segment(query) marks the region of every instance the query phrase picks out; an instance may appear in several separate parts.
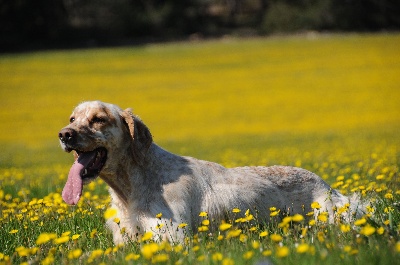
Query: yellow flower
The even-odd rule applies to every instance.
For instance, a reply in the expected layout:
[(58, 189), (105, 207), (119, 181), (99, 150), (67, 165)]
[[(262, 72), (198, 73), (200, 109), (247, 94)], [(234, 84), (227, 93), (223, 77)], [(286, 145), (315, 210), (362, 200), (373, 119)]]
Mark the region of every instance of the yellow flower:
[(384, 233), (385, 229), (383, 227), (379, 227), (377, 230), (377, 232), (380, 236), (381, 235)]
[(120, 224), (120, 218), (116, 217), (113, 219), (114, 224), (115, 223), (118, 224)]
[(271, 212), (276, 211), (276, 207), (270, 207), (269, 209)]
[(275, 242), (281, 242), (283, 239), (281, 235), (277, 234), (274, 234), (270, 235), (271, 240)]
[(69, 259), (75, 259), (79, 258), (82, 254), (82, 250), (80, 249), (77, 249), (69, 251), (68, 256)]
[(203, 224), (201, 225), (208, 226), (210, 222), (208, 219), (207, 219), (203, 220), (201, 223)]
[(212, 259), (212, 260), (216, 261), (220, 261), (224, 258), (223, 257), (222, 253), (218, 252), (214, 253), (213, 252)]
[(105, 219), (109, 219), (111, 218), (117, 214), (117, 210), (113, 208), (111, 208), (107, 209), (104, 213), (104, 217)]
[(398, 241), (395, 246), (395, 249), (397, 253), (400, 253), (400, 241)]
[(242, 211), (238, 208), (235, 208), (231, 211), (234, 213), (239, 213)]
[(227, 223), (224, 223), (220, 225), (219, 228), (220, 231), (224, 231), (229, 229), (233, 226), (232, 225)]
[(26, 257), (30, 255), (31, 253), (30, 254), (30, 249), (28, 248), (23, 247), (25, 246), (20, 246), (21, 247), (17, 247), (15, 250), (21, 258), (22, 257)]
[(71, 231), (67, 231), (65, 232), (64, 232), (60, 235), (63, 236), (69, 236), (71, 233)]
[(252, 245), (253, 249), (258, 249), (260, 246), (260, 242), (255, 240), (252, 242)]
[(273, 217), (278, 215), (280, 211), (279, 209), (278, 211), (274, 211), (270, 213), (270, 216)]
[(78, 234), (76, 234), (72, 236), (72, 239), (75, 240), (79, 238), (81, 236)]
[(248, 237), (248, 236), (244, 234), (240, 234), (239, 239), (240, 241), (244, 243), (245, 242), (247, 241)]
[(316, 222), (313, 218), (312, 220), (309, 221), (309, 225), (312, 226), (314, 226)]
[(263, 256), (267, 256), (267, 257), (272, 255), (272, 251), (270, 250), (265, 250), (261, 253)]
[(244, 253), (243, 256), (244, 259), (247, 260), (251, 259), (253, 257), (254, 253), (253, 251), (248, 251)]
[(162, 217), (162, 213), (158, 213), (156, 216), (156, 218), (160, 219)]
[(68, 242), (70, 238), (69, 236), (62, 236), (60, 237), (55, 239), (52, 241), (56, 244), (62, 244)]
[(207, 217), (208, 213), (207, 215), (207, 212), (200, 212), (199, 216), (202, 217)]
[(376, 229), (373, 227), (369, 225), (364, 226), (360, 231), (360, 234), (367, 236), (369, 236), (375, 233)]
[(142, 242), (145, 241), (152, 239), (153, 235), (154, 234), (150, 231), (146, 232), (142, 237), (141, 240)]
[(288, 256), (289, 252), (289, 248), (285, 246), (281, 246), (283, 247), (278, 247), (276, 251), (276, 256), (280, 258), (284, 258), (284, 257)]
[(151, 259), (155, 253), (159, 250), (159, 248), (158, 244), (154, 243), (149, 243), (151, 244), (147, 244), (142, 247), (141, 251), (145, 259)]
[(383, 196), (387, 199), (393, 199), (393, 194), (391, 193), (387, 193)]
[(268, 231), (264, 231), (259, 234), (260, 237), (264, 237), (268, 236)]
[(318, 202), (315, 202), (311, 203), (311, 208), (314, 209), (320, 209), (321, 207), (321, 206)]
[(156, 229), (160, 229), (165, 225), (163, 224), (157, 224), (156, 227)]
[(125, 261), (127, 261), (134, 260), (134, 261), (139, 259), (140, 257), (140, 255), (138, 254), (133, 253), (129, 253), (126, 257), (125, 255)]
[(14, 229), (9, 232), (10, 234), (14, 234), (18, 232), (20, 230)]
[(326, 214), (322, 214), (322, 213), (318, 215), (318, 220), (322, 222), (327, 222), (328, 218)]
[(182, 223), (178, 225), (178, 228), (184, 228), (188, 225), (186, 223)]
[(300, 254), (304, 253), (308, 252), (308, 251), (310, 248), (311, 247), (307, 244), (305, 243), (303, 243), (299, 245), (298, 246), (296, 250), (297, 253), (302, 253)]
[(227, 234), (227, 238), (230, 238), (237, 237), (241, 234), (242, 230), (238, 229), (234, 229), (236, 230), (230, 230)]
[(341, 223), (340, 230), (344, 233), (346, 233), (350, 231), (351, 230), (351, 226), (350, 225), (342, 224)]
[(293, 221), (296, 222), (300, 222), (304, 220), (304, 217), (300, 214), (295, 214), (292, 218)]
[(94, 238), (97, 234), (97, 229), (93, 229), (90, 233), (90, 238)]
[(366, 223), (366, 219), (364, 218), (363, 218), (356, 220), (354, 223), (354, 225), (359, 226), (361, 226), (365, 224)]
[(154, 256), (152, 260), (152, 263), (160, 263), (165, 262), (169, 260), (169, 256), (166, 254), (158, 254)]
[(200, 226), (199, 228), (198, 226), (198, 231), (201, 232), (205, 232), (209, 230), (210, 229), (206, 226)]
[(222, 260), (222, 265), (234, 265), (234, 260), (229, 258), (226, 258)]

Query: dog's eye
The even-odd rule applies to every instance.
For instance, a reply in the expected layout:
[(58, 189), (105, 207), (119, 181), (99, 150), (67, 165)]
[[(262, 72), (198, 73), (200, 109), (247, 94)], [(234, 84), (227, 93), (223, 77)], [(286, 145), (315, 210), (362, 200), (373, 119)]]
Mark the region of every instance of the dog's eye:
[(75, 120), (74, 116), (73, 118), (72, 116), (69, 121), (71, 122), (69, 123), (73, 123)]
[(105, 119), (101, 117), (95, 117), (92, 119), (92, 123), (105, 123)]

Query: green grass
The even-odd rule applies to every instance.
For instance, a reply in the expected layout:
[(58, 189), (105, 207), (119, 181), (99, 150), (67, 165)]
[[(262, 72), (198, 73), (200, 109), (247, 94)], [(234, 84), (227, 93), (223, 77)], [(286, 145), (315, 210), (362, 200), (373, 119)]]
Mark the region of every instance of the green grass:
[[(45, 264), (52, 259), (57, 263), (104, 263), (108, 264), (157, 262), (168, 256), (167, 264), (247, 264), (268, 260), (276, 264), (395, 264), (400, 256), (399, 208), (393, 204), (400, 198), (399, 160), (400, 133), (400, 34), (380, 34), (376, 35), (330, 35), (309, 39), (302, 37), (284, 37), (264, 39), (231, 39), (194, 43), (178, 43), (125, 48), (42, 52), (0, 56), (0, 90), (2, 101), (0, 108), (0, 264), (28, 262)], [(263, 220), (243, 224), (240, 235), (227, 239), (228, 235), (237, 224), (225, 231), (188, 233), (187, 242), (181, 244), (157, 243), (150, 259), (146, 259), (146, 248), (151, 242), (132, 242), (124, 246), (113, 246), (111, 235), (105, 227), (103, 214), (109, 203), (107, 188), (100, 180), (84, 188), (86, 194), (77, 207), (69, 207), (62, 202), (60, 195), (73, 157), (63, 152), (58, 143), (57, 132), (68, 123), (69, 112), (81, 101), (94, 99), (115, 103), (123, 108), (132, 107), (150, 128), (156, 142), (172, 152), (218, 162), (228, 167), (247, 165), (271, 165), (278, 164), (300, 166), (316, 173), (345, 194), (360, 192), (364, 198), (372, 199), (374, 212), (365, 217), (368, 223), (344, 232), (339, 224), (329, 225), (321, 221), (310, 225), (307, 221), (265, 225)], [(55, 233), (61, 240), (63, 232), (69, 232), (67, 242), (58, 244), (52, 240), (39, 245), (36, 240), (42, 233)], [(281, 242), (273, 242), (271, 234), (280, 234)], [(281, 247), (287, 247), (287, 255), (280, 256)], [(365, 232), (370, 226), (376, 229), (372, 235)], [(100, 257), (93, 258), (93, 250), (99, 251)], [(298, 253), (300, 245), (307, 249), (304, 253)], [(260, 237), (262, 231), (268, 231), (268, 236)]]

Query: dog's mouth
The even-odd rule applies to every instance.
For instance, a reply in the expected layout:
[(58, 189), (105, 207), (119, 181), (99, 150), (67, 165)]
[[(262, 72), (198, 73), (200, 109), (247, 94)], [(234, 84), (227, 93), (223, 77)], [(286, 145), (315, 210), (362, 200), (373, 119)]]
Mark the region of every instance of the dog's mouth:
[(69, 204), (74, 205), (78, 202), (82, 194), (83, 184), (88, 183), (97, 177), (100, 173), (106, 162), (107, 158), (107, 150), (103, 146), (92, 151), (85, 152), (76, 150), (78, 157), (72, 166), (69, 172), (67, 181), (62, 192), (62, 196), (65, 202)]

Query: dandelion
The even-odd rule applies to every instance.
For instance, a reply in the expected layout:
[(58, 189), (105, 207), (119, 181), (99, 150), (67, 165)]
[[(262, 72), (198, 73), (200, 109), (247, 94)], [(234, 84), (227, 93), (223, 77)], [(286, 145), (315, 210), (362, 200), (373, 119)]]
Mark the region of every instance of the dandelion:
[(147, 259), (151, 259), (155, 253), (159, 250), (159, 248), (158, 244), (154, 243), (151, 243), (144, 245), (141, 250), (141, 252), (144, 258)]
[(97, 234), (97, 229), (93, 229), (90, 233), (90, 238), (94, 238)]
[(158, 213), (156, 216), (156, 218), (161, 219), (162, 215), (162, 213)]
[(36, 245), (41, 245), (47, 243), (47, 242), (56, 238), (57, 238), (57, 235), (54, 233), (43, 233), (39, 235), (36, 241)]
[(54, 244), (62, 244), (68, 242), (70, 238), (69, 236), (62, 236), (53, 240)]
[(384, 233), (385, 229), (383, 227), (379, 227), (377, 230), (377, 232), (380, 236), (381, 235)]
[(236, 230), (230, 230), (227, 234), (227, 238), (232, 238), (237, 237), (241, 234), (242, 230), (238, 229), (234, 229)]
[(366, 223), (366, 219), (364, 218), (363, 218), (356, 220), (354, 223), (354, 225), (359, 226), (361, 226), (365, 224)]
[(314, 219), (309, 221), (309, 226), (313, 226), (317, 223), (316, 222)]
[(199, 216), (202, 217), (207, 217), (208, 213), (207, 215), (207, 212), (200, 212)]
[(267, 257), (272, 255), (272, 251), (270, 250), (265, 250), (261, 253), (262, 255)]
[(268, 231), (264, 231), (260, 233), (259, 236), (260, 237), (264, 237), (268, 236)]
[(248, 251), (244, 253), (243, 256), (244, 259), (247, 260), (251, 259), (254, 255), (254, 252), (252, 251)]
[(117, 210), (113, 208), (111, 208), (107, 209), (104, 213), (104, 217), (105, 219), (109, 219), (111, 218), (117, 214)]
[(211, 223), (210, 222), (208, 219), (203, 220), (201, 223), (203, 224), (201, 225), (207, 226)]
[(76, 234), (72, 236), (72, 239), (75, 240), (79, 238), (81, 236), (78, 234)]
[(283, 247), (278, 247), (276, 251), (276, 256), (279, 258), (283, 258), (289, 255), (289, 248), (285, 246), (281, 246)]
[(152, 260), (152, 263), (160, 263), (165, 262), (169, 260), (169, 256), (166, 254), (158, 254), (154, 256)]
[(158, 230), (162, 228), (164, 225), (165, 224), (160, 223), (162, 224), (157, 224), (156, 226), (156, 230), (157, 228)]
[(224, 223), (220, 225), (219, 228), (220, 231), (224, 231), (229, 229), (233, 226), (230, 224)]
[(314, 209), (320, 209), (321, 207), (321, 206), (318, 202), (315, 202), (311, 203), (311, 208)]
[(393, 194), (391, 193), (387, 193), (383, 196), (387, 199), (392, 200), (393, 198)]
[(252, 242), (252, 245), (253, 249), (258, 249), (260, 246), (260, 242), (255, 240)]
[(229, 258), (224, 258), (226, 259), (223, 259), (221, 264), (224, 265), (234, 265), (234, 260)]
[(350, 231), (351, 229), (350, 225), (342, 224), (341, 223), (340, 230), (344, 233), (346, 233)]
[(295, 214), (292, 218), (292, 221), (296, 222), (300, 222), (304, 220), (304, 219), (303, 215), (299, 214)]
[(14, 234), (18, 232), (20, 230), (14, 229), (8, 232), (11, 234)]
[(120, 223), (120, 218), (116, 217), (113, 219), (113, 222), (119, 225)]
[(205, 232), (209, 230), (208, 226), (202, 226), (198, 227), (198, 232)]
[(185, 228), (187, 225), (187, 223), (182, 223), (178, 225), (178, 228)]
[(214, 253), (213, 252), (212, 259), (214, 261), (220, 261), (224, 258), (223, 257), (222, 253), (218, 252)]
[(319, 221), (323, 222), (327, 222), (328, 221), (328, 217), (327, 214), (323, 214), (326, 212), (319, 214), (317, 218)]
[(234, 213), (239, 213), (242, 211), (238, 208), (235, 208), (231, 211)]
[(80, 249), (77, 249), (69, 251), (68, 255), (68, 259), (75, 259), (79, 258), (82, 254), (82, 250)]
[(153, 235), (154, 234), (150, 231), (146, 232), (142, 237), (141, 240), (142, 242), (145, 241), (152, 239)]
[(279, 214), (280, 210), (276, 211), (274, 211), (270, 213), (270, 216), (273, 217), (277, 216)]
[(276, 207), (271, 207), (269, 208), (270, 212), (276, 211), (277, 210)]
[(395, 251), (398, 253), (400, 253), (400, 241), (398, 241), (395, 246)]
[(296, 252), (301, 254), (305, 253), (309, 251), (310, 247), (308, 244), (304, 243), (303, 243), (299, 245), (298, 246), (296, 250)]
[(360, 234), (367, 236), (369, 236), (375, 233), (376, 229), (373, 227), (369, 225), (364, 226), (360, 231)]
[(277, 242), (281, 242), (283, 239), (281, 235), (277, 234), (272, 234), (270, 237), (272, 241)]
[(30, 249), (28, 248), (23, 247), (25, 246), (21, 246), (19, 247), (18, 247), (14, 250), (17, 252), (20, 257), (26, 257), (30, 255)]

